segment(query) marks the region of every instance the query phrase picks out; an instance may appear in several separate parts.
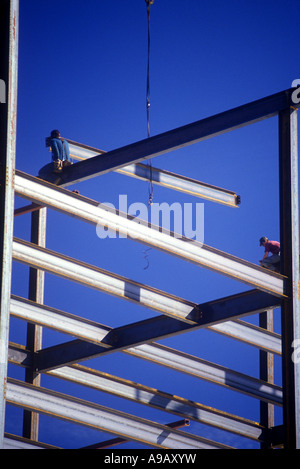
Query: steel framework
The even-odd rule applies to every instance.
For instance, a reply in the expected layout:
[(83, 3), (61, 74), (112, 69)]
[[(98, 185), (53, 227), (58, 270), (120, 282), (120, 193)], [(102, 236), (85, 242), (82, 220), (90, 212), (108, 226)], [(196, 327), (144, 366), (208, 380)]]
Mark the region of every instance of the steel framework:
[[(300, 362), (292, 357), (293, 345), (300, 341), (299, 274), (299, 256), (297, 106), (292, 100), (293, 88), (107, 153), (69, 140), (72, 154), (79, 162), (65, 169), (58, 181), (48, 174), (45, 180), (15, 170), (16, 89), (18, 36), (18, 0), (1, 1), (1, 34), (6, 35), (2, 42), (6, 47), (1, 57), (7, 88), (7, 103), (1, 106), (1, 344), (0, 444), (2, 448), (54, 448), (46, 442), (39, 442), (39, 414), (46, 414), (115, 435), (120, 438), (90, 446), (96, 448), (110, 447), (128, 439), (157, 448), (197, 449), (206, 448), (230, 448), (225, 445), (179, 429), (191, 420), (218, 428), (259, 442), (262, 448), (300, 448)], [(279, 130), (280, 241), (283, 248), (281, 274), (276, 274), (216, 249), (136, 221), (126, 213), (115, 213), (108, 207), (66, 189), (68, 185), (95, 177), (111, 171), (117, 171), (130, 176), (149, 179), (147, 168), (142, 161), (273, 116), (278, 116)], [(129, 235), (137, 241), (245, 283), (251, 290), (203, 304), (197, 304), (46, 248), (45, 232), (47, 210), (55, 210), (95, 225), (100, 224)], [(247, 419), (174, 395), (81, 365), (81, 361), (118, 352), (146, 360), (245, 394), (261, 400), (260, 423)], [(158, 316), (116, 328), (111, 327), (44, 305), (44, 275), (45, 271), (158, 312)], [(156, 340), (206, 328), (260, 349), (260, 378), (255, 378), (160, 344)], [(165, 425), (41, 387), (39, 378), (43, 373), (107, 393), (175, 415), (185, 420)], [(235, 207), (240, 201), (235, 193), (153, 167), (153, 182), (177, 190)], [(30, 286), (28, 299), (12, 295), (10, 286), (12, 259), (30, 267)], [(24, 409), (23, 436), (5, 434), (5, 402)], [(9, 316), (27, 321), (27, 341), (25, 346), (8, 342)], [(32, 211), (31, 241), (13, 238), (13, 217)], [(77, 338), (56, 346), (42, 348), (41, 341), (43, 327), (53, 329)], [(273, 355), (282, 356), (283, 383), (281, 388), (273, 383)], [(25, 382), (6, 376), (8, 362), (25, 367)], [(272, 310), (281, 307), (282, 336), (272, 332)], [(283, 406), (283, 425), (274, 426), (274, 406)], [(258, 313), (260, 320), (259, 328), (241, 320), (243, 316)], [(14, 212), (14, 194), (32, 203)]]

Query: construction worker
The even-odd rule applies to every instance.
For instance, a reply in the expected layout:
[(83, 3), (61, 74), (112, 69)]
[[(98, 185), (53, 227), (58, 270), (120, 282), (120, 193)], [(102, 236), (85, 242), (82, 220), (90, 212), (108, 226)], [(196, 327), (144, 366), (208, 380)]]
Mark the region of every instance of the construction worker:
[(67, 166), (71, 164), (69, 153), (69, 145), (67, 141), (62, 138), (58, 130), (52, 130), (49, 142), (52, 152), (52, 160), (54, 164), (54, 172), (58, 173), (62, 171), (63, 167)]
[[(262, 267), (264, 267), (270, 270), (279, 272), (280, 254), (280, 243), (276, 241), (271, 241), (266, 237), (261, 237), (259, 241), (260, 245), (264, 247), (265, 248), (265, 252), (263, 258), (259, 261)], [(271, 254), (270, 256), (268, 255)]]

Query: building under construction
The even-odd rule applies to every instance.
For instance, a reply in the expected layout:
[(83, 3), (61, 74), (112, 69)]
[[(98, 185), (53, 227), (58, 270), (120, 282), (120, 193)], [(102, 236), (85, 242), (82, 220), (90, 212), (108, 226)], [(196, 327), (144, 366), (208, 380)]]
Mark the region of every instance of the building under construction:
[[(296, 353), (300, 340), (300, 319), (297, 110), (300, 106), (293, 98), (295, 89), (289, 89), (130, 145), (107, 152), (69, 140), (70, 150), (76, 163), (64, 169), (61, 174), (41, 178), (24, 173), (15, 168), (17, 104), (18, 34), (18, 0), (0, 1), (1, 43), (6, 45), (0, 53), (6, 96), (5, 103), (1, 103), (1, 319), (0, 325), (1, 361), (0, 376), (1, 448), (55, 448), (39, 438), (39, 418), (42, 414), (107, 433), (107, 441), (91, 442), (90, 448), (118, 448), (121, 442), (130, 441), (150, 448), (183, 449), (189, 450), (231, 448), (223, 443), (189, 432), (190, 421), (216, 428), (257, 442), (261, 448), (300, 449), (300, 360)], [(108, 207), (79, 193), (70, 191), (68, 186), (114, 171), (157, 184), (234, 207), (240, 203), (239, 196), (232, 192), (166, 171), (150, 168), (142, 161), (275, 116), (278, 117), (281, 271), (276, 273), (194, 240), (179, 237), (136, 220), (125, 213), (113, 211)], [(83, 223), (105, 226), (124, 234), (140, 243), (244, 283), (246, 291), (200, 304), (194, 303), (55, 251), (46, 248), (46, 218), (50, 209), (64, 214), (67, 224), (69, 215)], [(119, 352), (146, 361), (182, 374), (182, 379), (192, 376), (260, 401), (260, 420), (256, 421), (222, 411), (216, 402), (214, 408), (182, 396), (172, 394), (82, 365), (81, 362)], [(144, 320), (113, 328), (43, 304), (45, 272), (139, 305), (159, 314)], [(157, 343), (160, 339), (193, 332), (206, 328), (259, 350), (259, 379)], [(160, 423), (40, 386), (42, 375), (48, 375), (165, 412), (165, 423)], [(11, 294), (12, 261), (29, 266), (29, 293), (27, 298)], [(22, 436), (5, 433), (5, 410), (7, 404), (22, 408)], [(9, 343), (9, 324), (11, 316), (27, 322), (27, 343)], [(14, 218), (31, 212), (31, 242), (14, 237)], [(42, 334), (49, 328), (73, 337), (69, 341), (49, 347), (42, 347)], [(19, 380), (8, 376), (8, 363), (25, 368), (25, 380)], [(282, 387), (274, 384), (274, 356), (281, 357)], [(272, 330), (272, 315), (275, 307), (281, 310), (281, 336)], [(239, 318), (259, 313), (259, 326), (253, 326)], [(283, 424), (276, 425), (274, 419), (275, 407), (283, 407)], [(24, 199), (24, 207), (14, 210), (15, 195)]]

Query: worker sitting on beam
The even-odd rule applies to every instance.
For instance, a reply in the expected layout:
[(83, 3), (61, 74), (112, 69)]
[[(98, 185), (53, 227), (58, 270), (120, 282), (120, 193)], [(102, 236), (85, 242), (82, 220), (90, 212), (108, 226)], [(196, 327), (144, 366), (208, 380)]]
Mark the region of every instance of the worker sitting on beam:
[(61, 137), (59, 130), (52, 130), (50, 137), (46, 138), (46, 146), (50, 146), (52, 153), (52, 159), (54, 167), (54, 173), (60, 173), (65, 166), (72, 164), (70, 160), (69, 149), (69, 145), (67, 141)]

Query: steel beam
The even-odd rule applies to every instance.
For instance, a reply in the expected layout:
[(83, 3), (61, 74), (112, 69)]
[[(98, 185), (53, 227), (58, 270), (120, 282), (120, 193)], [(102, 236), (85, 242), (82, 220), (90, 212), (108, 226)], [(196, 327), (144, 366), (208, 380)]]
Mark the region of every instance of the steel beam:
[[(101, 344), (105, 347), (120, 346), (133, 341), (134, 331), (138, 331), (136, 337), (144, 343), (172, 336), (184, 332), (195, 330), (202, 327), (206, 327), (214, 331), (238, 340), (266, 351), (281, 355), (281, 341), (280, 336), (248, 323), (239, 320), (222, 322), (218, 324), (211, 325), (208, 316), (205, 324), (201, 319), (199, 324), (190, 325), (162, 315), (122, 327), (114, 329), (86, 319), (43, 305), (37, 305), (25, 299), (12, 295), (10, 306), (10, 314), (20, 319), (49, 328), (56, 329), (66, 334), (72, 335), (83, 340)], [(243, 298), (245, 302), (258, 292), (250, 291), (220, 300), (220, 306), (225, 300), (227, 304), (227, 313), (228, 317), (257, 313), (261, 310), (254, 303), (246, 309), (233, 310), (236, 299)], [(272, 298), (270, 297), (267, 302), (260, 302), (261, 309), (266, 310), (271, 304)], [(219, 320), (225, 320), (223, 313)], [(203, 305), (199, 305), (200, 312)], [(212, 323), (216, 320), (214, 316)], [(203, 306), (207, 307), (209, 303)]]
[[(234, 192), (202, 182), (164, 170), (153, 167), (151, 167), (151, 173), (149, 166), (141, 163), (129, 165), (115, 171), (117, 172), (132, 177), (147, 181), (151, 180), (152, 183), (160, 186), (181, 192), (190, 195), (233, 207), (237, 207), (240, 203), (240, 197)], [(69, 141), (70, 155), (73, 159), (81, 161), (101, 154), (105, 154), (105, 152), (73, 141), (69, 139), (65, 139)]]
[(100, 344), (108, 348), (112, 347), (113, 341), (109, 342), (111, 336), (112, 328), (84, 318), (62, 311), (50, 307), (45, 305), (38, 305), (26, 299), (12, 295), (10, 305), (10, 312), (11, 316), (24, 320), (29, 323), (57, 330), (65, 334), (68, 334), (86, 341)]
[(4, 449), (15, 450), (21, 449), (24, 450), (43, 449), (62, 449), (62, 448), (55, 446), (35, 441), (16, 435), (5, 433), (4, 444)]
[(14, 217), (25, 214), (34, 212), (43, 208), (41, 205), (35, 204), (31, 204), (26, 206), (20, 207), (14, 210)]
[(144, 419), (77, 398), (68, 396), (64, 394), (27, 384), (21, 382), (10, 378), (7, 385), (7, 401), (12, 404), (52, 416), (60, 418), (67, 421), (72, 422), (110, 433), (151, 446), (159, 448), (190, 449), (225, 449), (230, 447), (209, 440)]
[[(68, 279), (91, 287), (136, 303), (146, 307), (191, 324), (199, 323), (201, 313), (198, 306), (191, 302), (134, 281), (91, 265), (57, 253), (47, 249), (39, 247), (25, 241), (15, 239), (13, 245), (13, 256), (15, 260), (27, 264)], [(272, 297), (266, 300), (268, 306), (276, 306), (281, 303), (277, 300)], [(259, 299), (256, 304), (258, 309), (261, 309)], [(250, 310), (257, 307), (248, 306)], [(262, 295), (261, 298), (267, 298), (267, 296)]]
[(133, 164), (117, 170), (118, 173), (144, 180), (149, 181), (156, 185), (174, 190), (196, 197), (235, 208), (239, 206), (241, 200), (240, 196), (233, 191), (228, 190), (190, 178), (186, 177), (164, 170), (159, 169), (155, 167), (151, 167), (151, 173), (149, 166), (139, 163), (137, 164)]
[(295, 347), (299, 347), (300, 339), (300, 292), (299, 269), (299, 226), (298, 161), (297, 122), (297, 111), (293, 108), (282, 111), (279, 115), (279, 164), (280, 186), (280, 239), (282, 255), (281, 267), (283, 273), (287, 278), (286, 289), (288, 297), (284, 300), (282, 312), (283, 384), (284, 394), (284, 427), (285, 431), (284, 444), (286, 449), (300, 449), (300, 363), (298, 359), (293, 359), (293, 352)]
[(276, 405), (282, 405), (282, 391), (280, 386), (274, 385), (258, 379), (247, 376), (219, 365), (215, 365), (207, 361), (167, 347), (159, 344), (146, 344), (126, 350), (126, 353), (167, 367), (198, 378), (206, 380), (262, 400), (273, 403)]
[(20, 196), (91, 223), (101, 226), (106, 226), (114, 232), (121, 232), (123, 237), (128, 236), (134, 240), (156, 248), (185, 260), (212, 270), (273, 294), (284, 296), (284, 278), (278, 274), (266, 270), (259, 266), (193, 240), (186, 238), (179, 234), (173, 233), (156, 226), (149, 226), (148, 220), (136, 219), (126, 213), (118, 212), (109, 207), (62, 188), (55, 187), (49, 183), (17, 171), (15, 181), (15, 190)]
[(137, 163), (204, 140), (244, 126), (251, 124), (276, 115), (282, 110), (288, 108), (293, 104), (291, 98), (293, 88), (244, 105), (175, 129), (97, 156), (78, 163), (69, 167), (62, 173), (60, 183), (66, 186), (75, 183), (118, 169), (133, 163)]
[[(46, 372), (45, 374), (86, 386), (101, 391), (113, 394), (119, 397), (135, 401), (142, 404), (151, 406), (179, 416), (187, 417), (200, 423), (217, 427), (224, 430), (252, 439), (262, 439), (264, 434), (264, 428), (256, 422), (228, 413), (213, 408), (181, 397), (168, 394), (158, 390), (95, 370), (78, 364), (75, 364), (70, 366), (66, 366)], [(10, 362), (16, 365), (28, 366), (32, 366), (32, 357), (30, 357), (30, 352), (23, 347), (16, 344), (11, 344), (9, 350), (9, 356)]]
[[(119, 438), (115, 438), (97, 443), (83, 447), (79, 448), (80, 449), (106, 449), (121, 444), (128, 442), (129, 440), (122, 438), (117, 437)], [(173, 428), (180, 428), (184, 427), (189, 426), (189, 420), (185, 419), (184, 420), (168, 423), (170, 424), (164, 424), (168, 427)]]
[[(124, 350), (126, 354), (152, 362), (192, 376), (196, 378), (205, 380), (228, 388), (235, 391), (244, 393), (252, 397), (260, 399), (278, 405), (282, 405), (282, 391), (280, 386), (270, 384), (263, 381), (229, 369), (224, 367), (176, 350), (154, 343), (152, 344), (144, 344)], [(9, 358), (11, 363), (18, 364), (24, 366), (33, 366), (33, 358), (29, 351), (23, 347), (16, 344), (11, 344), (9, 351)], [(41, 370), (41, 372), (46, 372), (46, 370)]]
[(227, 321), (223, 323), (210, 326), (207, 328), (219, 333), (241, 341), (258, 348), (266, 352), (272, 353), (277, 355), (281, 355), (281, 335), (277, 333), (265, 330), (250, 323), (238, 319), (234, 321)]
[(229, 317), (242, 316), (249, 313), (253, 314), (271, 307), (278, 302), (278, 299), (259, 291), (248, 292), (198, 306), (202, 316), (199, 320), (198, 324), (188, 325), (174, 319), (162, 316), (157, 317), (113, 329), (98, 324), (49, 307), (35, 304), (24, 299), (13, 296), (11, 300), (11, 315), (26, 320), (31, 323), (58, 329), (62, 332), (77, 336), (82, 340), (90, 342), (97, 345), (89, 345), (84, 342), (72, 341), (40, 351), (36, 354), (37, 358), (36, 368), (40, 370), (49, 369), (88, 358), (93, 354), (97, 355), (110, 353), (144, 343), (148, 343), (180, 333), (200, 328), (224, 320)]
[(17, 92), (18, 58), (19, 12), (19, 0), (0, 0), (0, 60), (1, 78), (4, 82), (5, 90), (5, 101), (0, 104), (0, 251), (0, 370), (0, 448), (3, 448), (5, 419), (5, 395), (7, 372), (7, 368), (9, 325), (9, 308), (11, 284), (12, 254), (13, 221), (14, 201), (14, 182), (17, 114)]
[[(207, 324), (202, 323), (191, 325), (187, 324), (162, 315), (132, 325), (135, 329), (139, 323), (140, 325), (138, 332), (141, 339), (141, 333), (144, 343), (158, 338), (163, 338), (197, 329), (204, 326), (213, 331), (274, 354), (281, 355), (281, 338), (279, 334), (273, 333), (241, 320), (231, 320), (210, 325), (209, 320)], [(110, 333), (112, 339), (112, 328), (85, 319), (56, 309), (45, 306), (33, 304), (22, 298), (12, 295), (10, 306), (10, 314), (15, 317), (25, 320), (33, 324), (37, 324), (48, 328), (57, 329), (66, 334), (72, 335), (83, 340), (95, 342), (102, 342), (102, 345), (109, 347), (108, 338), (108, 333)], [(220, 300), (221, 304), (225, 299), (228, 304), (227, 317), (239, 316), (257, 313), (261, 311), (255, 305), (250, 303), (247, 310), (239, 308), (238, 312), (233, 310), (235, 298), (243, 296), (246, 303), (254, 292), (250, 291)], [(268, 303), (260, 303), (261, 309), (266, 310), (271, 304), (273, 298), (269, 296)], [(132, 335), (131, 329), (131, 325), (123, 327), (125, 334)], [(110, 345), (116, 345), (114, 340)], [(203, 307), (199, 304), (199, 311)], [(224, 321), (224, 314), (220, 320)], [(144, 326), (148, 326), (146, 332)], [(276, 301), (277, 297), (273, 297)], [(198, 306), (194, 304), (195, 308)]]
[(192, 324), (197, 322), (199, 314), (193, 303), (151, 287), (138, 283), (126, 278), (74, 259), (58, 254), (53, 251), (39, 247), (25, 241), (19, 240), (15, 240), (13, 244), (13, 258), (18, 261), (26, 264), (82, 284), (90, 287), (138, 304), (186, 322)]
[(110, 394), (177, 415), (183, 418), (187, 418), (200, 423), (218, 428), (245, 437), (256, 440), (260, 440), (264, 432), (264, 428), (256, 422), (225, 412), (204, 405), (193, 401), (158, 390), (130, 381), (79, 365), (73, 365), (48, 372), (46, 373), (56, 377), (81, 384)]
[(8, 359), (10, 363), (21, 366), (25, 368), (33, 368), (34, 365), (33, 360), (33, 356), (31, 352), (23, 345), (18, 344), (9, 342), (8, 357)]

